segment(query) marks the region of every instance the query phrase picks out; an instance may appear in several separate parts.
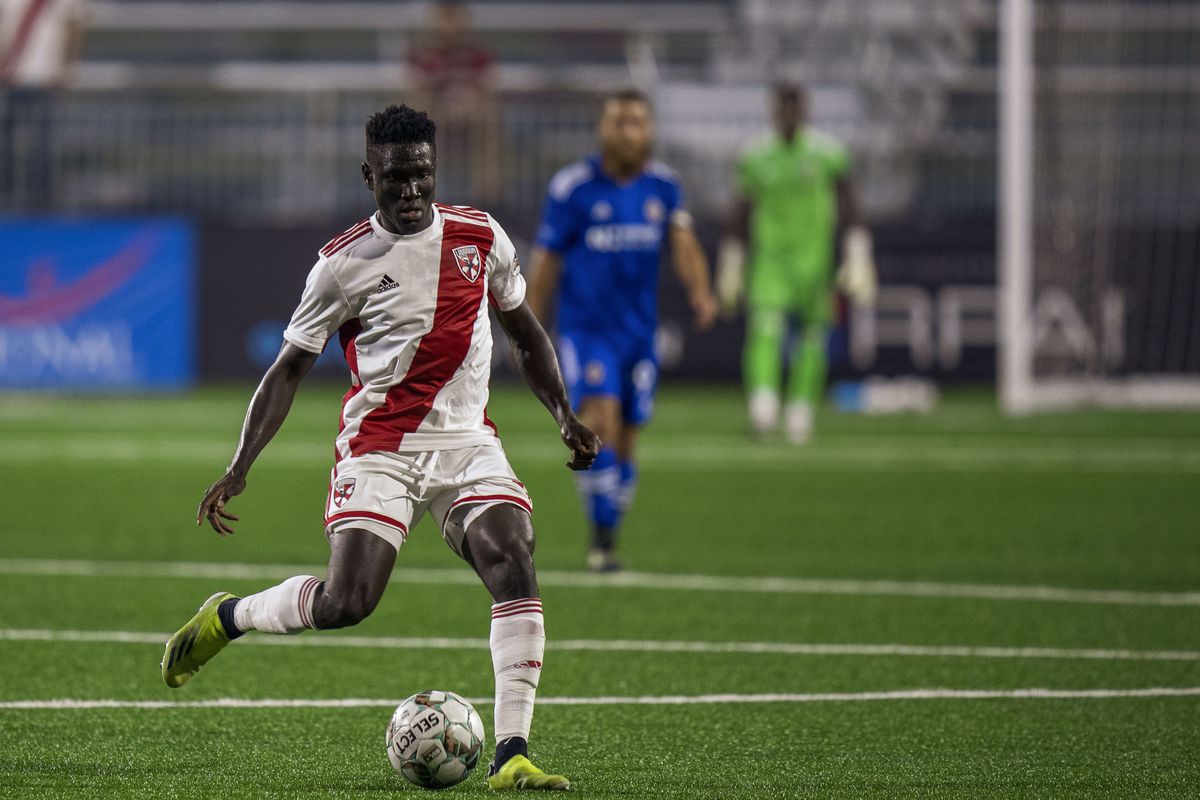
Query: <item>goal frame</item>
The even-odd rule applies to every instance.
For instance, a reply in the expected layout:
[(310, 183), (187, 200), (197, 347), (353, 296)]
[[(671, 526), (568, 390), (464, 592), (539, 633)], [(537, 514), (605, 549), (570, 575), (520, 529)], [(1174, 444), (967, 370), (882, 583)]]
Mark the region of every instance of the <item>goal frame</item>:
[(1088, 376), (1039, 379), (1033, 373), (1035, 325), (1033, 283), (1034, 251), (1034, 208), (1033, 179), (1035, 140), (1034, 0), (1000, 0), (998, 24), (999, 43), (998, 106), (999, 117), (997, 282), (999, 292), (997, 380), (1001, 409), (1013, 415), (1086, 406), (1117, 408), (1200, 408), (1200, 376), (1140, 374), (1117, 378)]

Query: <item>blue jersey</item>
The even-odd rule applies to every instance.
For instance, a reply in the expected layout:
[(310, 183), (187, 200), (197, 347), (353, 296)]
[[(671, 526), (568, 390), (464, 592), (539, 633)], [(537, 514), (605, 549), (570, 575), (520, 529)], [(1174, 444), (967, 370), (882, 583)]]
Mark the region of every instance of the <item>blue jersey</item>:
[(536, 243), (563, 256), (563, 270), (558, 299), (558, 327), (561, 332), (600, 337), (618, 345), (638, 346), (653, 341), (657, 326), (657, 291), (660, 256), (672, 215), (683, 208), (681, 189), (674, 173), (663, 164), (651, 161), (640, 176), (621, 186), (602, 171), (598, 155), (559, 170), (551, 182)]

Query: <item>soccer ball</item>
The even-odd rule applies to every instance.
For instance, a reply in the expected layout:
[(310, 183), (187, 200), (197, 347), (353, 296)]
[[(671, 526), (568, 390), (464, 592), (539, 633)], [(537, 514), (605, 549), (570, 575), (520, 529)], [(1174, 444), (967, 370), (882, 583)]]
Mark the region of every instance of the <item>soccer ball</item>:
[(475, 767), (484, 745), (485, 735), (483, 724), (478, 714), (468, 701), (453, 692), (430, 690), (412, 695), (397, 707), (387, 726), (386, 741), (387, 755), (392, 765), (404, 778), (423, 788), (438, 789), (452, 786), (466, 779)]

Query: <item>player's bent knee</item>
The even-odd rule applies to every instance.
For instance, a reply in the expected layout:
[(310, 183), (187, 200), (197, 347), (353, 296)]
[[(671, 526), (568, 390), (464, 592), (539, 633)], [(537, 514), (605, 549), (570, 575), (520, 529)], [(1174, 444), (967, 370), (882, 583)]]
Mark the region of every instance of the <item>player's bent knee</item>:
[(357, 587), (347, 590), (327, 590), (319, 596), (314, 604), (313, 614), (315, 626), (320, 629), (333, 629), (351, 627), (361, 622), (371, 614), (377, 605), (379, 598), (365, 587)]

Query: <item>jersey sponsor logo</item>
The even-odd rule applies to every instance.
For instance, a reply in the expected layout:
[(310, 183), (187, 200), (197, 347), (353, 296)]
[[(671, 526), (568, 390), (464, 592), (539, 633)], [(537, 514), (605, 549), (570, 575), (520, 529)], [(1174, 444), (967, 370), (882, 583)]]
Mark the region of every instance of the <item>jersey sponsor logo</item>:
[(661, 236), (659, 225), (642, 223), (634, 224), (595, 225), (588, 229), (585, 238), (588, 247), (594, 251), (603, 252), (642, 251), (651, 251), (659, 249)]
[(456, 248), (452, 251), (458, 268), (469, 281), (473, 283), (477, 280), (482, 270), (482, 260), (477, 246), (469, 245)]
[(355, 490), (356, 482), (356, 478), (351, 477), (338, 478), (334, 485), (333, 494), (333, 502), (336, 507), (341, 508), (350, 498)]
[(385, 273), (382, 278), (376, 289), (375, 294), (380, 294), (398, 288), (400, 285)]

